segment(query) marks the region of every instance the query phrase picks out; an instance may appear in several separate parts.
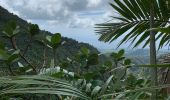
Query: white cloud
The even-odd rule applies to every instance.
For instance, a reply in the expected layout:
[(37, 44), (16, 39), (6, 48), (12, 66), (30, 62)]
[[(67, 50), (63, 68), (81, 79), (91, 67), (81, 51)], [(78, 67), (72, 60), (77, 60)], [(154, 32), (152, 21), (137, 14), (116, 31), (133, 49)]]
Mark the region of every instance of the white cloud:
[[(96, 23), (103, 22), (101, 21), (107, 19), (110, 14), (109, 10), (107, 7), (107, 0), (0, 0), (0, 5), (12, 12), (27, 20), (43, 20), (49, 22), (50, 25), (61, 25), (61, 24), (65, 25), (69, 27), (91, 27)], [(90, 12), (93, 11), (95, 16), (96, 18), (90, 16), (90, 14), (88, 17), (88, 13), (85, 17), (81, 17), (80, 12)], [(104, 10), (105, 12), (103, 14), (95, 15), (98, 10)]]
[(0, 6), (2, 6), (8, 10), (9, 11), (19, 16), (20, 16), (20, 15), (19, 11), (14, 10), (8, 3), (9, 2), (7, 2), (3, 0), (0, 1)]
[(88, 4), (87, 7), (95, 7), (101, 4), (103, 2), (100, 0), (88, 0)]

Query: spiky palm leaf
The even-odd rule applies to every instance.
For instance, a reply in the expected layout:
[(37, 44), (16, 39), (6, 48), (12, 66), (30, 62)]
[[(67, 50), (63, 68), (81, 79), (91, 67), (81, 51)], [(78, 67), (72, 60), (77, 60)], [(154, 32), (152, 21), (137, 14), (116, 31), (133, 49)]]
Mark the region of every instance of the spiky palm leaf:
[[(110, 4), (114, 10), (116, 10), (120, 16), (118, 17), (113, 16), (112, 18), (119, 21), (116, 23), (109, 22), (107, 23), (97, 24), (96, 28), (97, 28), (96, 32), (100, 34), (100, 36), (99, 40), (107, 42), (111, 42), (115, 40), (120, 37), (122, 37), (124, 38), (119, 42), (118, 47), (124, 43), (131, 40), (131, 46), (133, 43), (133, 47), (136, 47), (140, 45), (138, 44), (143, 44), (143, 47), (146, 47), (150, 40), (149, 35), (150, 35), (148, 30), (151, 28), (149, 28), (150, 14), (150, 6), (151, 0), (114, 0), (114, 3), (110, 3)], [(154, 26), (155, 28), (160, 27), (166, 27), (170, 26), (170, 2), (167, 0), (153, 0), (154, 4), (154, 22), (155, 20)], [(160, 40), (159, 46), (160, 48), (170, 42), (169, 39), (169, 34), (165, 34), (160, 32), (157, 32), (156, 35), (156, 40)]]
[(81, 92), (81, 91), (77, 89), (72, 85), (68, 83), (65, 81), (58, 79), (47, 76), (35, 75), (37, 76), (30, 75), (32, 76), (23, 76), (5, 77), (0, 77), (0, 95), (9, 94), (51, 94), (56, 95), (71, 96), (76, 97), (87, 100), (89, 100), (92, 98), (89, 98), (86, 94)]
[[(149, 86), (142, 88), (140, 88), (132, 90), (128, 90), (121, 92), (114, 93), (102, 95), (98, 98), (102, 98), (116, 95), (121, 95), (121, 97), (123, 97), (129, 93), (139, 93), (146, 92), (151, 93), (152, 90), (157, 90), (155, 89), (159, 90), (165, 88), (170, 87), (170, 84), (163, 84), (165, 85), (153, 86), (147, 87)], [(134, 99), (136, 98), (133, 98), (129, 100), (135, 100), (139, 98)], [(131, 95), (134, 97), (135, 95), (136, 94)], [(130, 96), (129, 95), (129, 97), (130, 97)], [(138, 96), (137, 95), (137, 97), (138, 97)], [(124, 99), (125, 99), (125, 98), (124, 97)]]

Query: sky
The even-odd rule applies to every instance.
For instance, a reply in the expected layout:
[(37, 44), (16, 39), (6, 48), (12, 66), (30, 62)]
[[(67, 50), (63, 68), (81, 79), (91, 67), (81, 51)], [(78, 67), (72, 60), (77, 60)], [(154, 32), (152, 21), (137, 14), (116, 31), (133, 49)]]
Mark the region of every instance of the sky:
[[(35, 24), (38, 24), (41, 29), (44, 30), (49, 31), (53, 33), (61, 33), (61, 35), (67, 37), (72, 38), (80, 42), (88, 43), (99, 49), (99, 50), (104, 49), (115, 49), (118, 43), (121, 39), (121, 38), (111, 43), (106, 43), (99, 41), (98, 40), (99, 36), (100, 35), (95, 33), (95, 24), (97, 24), (107, 22), (111, 20), (111, 16), (117, 16), (117, 14), (112, 8), (109, 4), (109, 2), (113, 2), (113, 0), (0, 0), (0, 5), (8, 10), (8, 11), (13, 13), (17, 15), (23, 19)], [(129, 43), (125, 44), (124, 44), (119, 48), (127, 48), (129, 47)], [(111, 21), (116, 22), (116, 19)]]
[(17, 15), (23, 19), (28, 21), (29, 22), (33, 23), (38, 24), (41, 29), (49, 31), (53, 33), (61, 33), (62, 35), (63, 36), (72, 38), (80, 42), (83, 42), (88, 43), (98, 48), (99, 49), (108, 49), (115, 48), (117, 43), (116, 41), (112, 43), (111, 44), (98, 41), (99, 35), (95, 33), (95, 24), (106, 22), (110, 20), (112, 15), (114, 14), (113, 10), (109, 5), (108, 3), (112, 1), (109, 0), (0, 0), (0, 5), (5, 8), (9, 11)]

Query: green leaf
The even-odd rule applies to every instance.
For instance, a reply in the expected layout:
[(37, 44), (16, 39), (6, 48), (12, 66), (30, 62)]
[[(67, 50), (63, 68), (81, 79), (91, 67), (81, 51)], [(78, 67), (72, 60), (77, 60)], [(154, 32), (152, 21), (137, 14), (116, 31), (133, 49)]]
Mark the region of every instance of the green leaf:
[(64, 61), (60, 63), (62, 64), (58, 65), (62, 68), (66, 68), (70, 67), (70, 63), (68, 61)]
[(92, 91), (91, 96), (93, 96), (98, 95), (101, 89), (101, 87), (100, 86), (96, 86)]
[(62, 78), (64, 76), (64, 72), (59, 72), (54, 74), (53, 74), (50, 76), (57, 78)]
[(139, 86), (143, 83), (144, 83), (145, 80), (143, 79), (138, 79), (136, 83), (136, 85), (140, 85)]
[(144, 41), (146, 40), (144, 39), (147, 39), (150, 35), (150, 33), (149, 32), (145, 32), (136, 43), (135, 42), (134, 48), (138, 46)]
[(131, 89), (135, 89), (136, 84), (137, 80), (137, 79), (133, 74), (129, 74), (127, 77), (126, 84), (126, 88), (127, 90)]
[(6, 61), (9, 57), (10, 55), (4, 50), (0, 49), (0, 60)]
[(9, 38), (14, 36), (20, 32), (19, 27), (20, 26), (17, 26), (15, 21), (9, 21), (4, 27), (3, 32), (8, 38), (9, 36)]
[(47, 35), (46, 38), (47, 41), (51, 42), (51, 40), (52, 36)]
[(110, 61), (105, 61), (104, 64), (104, 66), (111, 68), (112, 66), (112, 62)]
[(59, 33), (57, 33), (53, 35), (51, 39), (52, 44), (59, 44), (61, 41), (61, 34)]
[(94, 77), (96, 73), (90, 72), (88, 73), (87, 73), (83, 75), (85, 79), (89, 81), (90, 80), (94, 78), (92, 77)]
[(25, 66), (21, 63), (19, 62), (18, 62), (18, 66), (21, 68)]
[[(152, 3), (154, 7), (153, 11), (155, 14), (154, 19), (154, 23), (155, 21), (154, 27), (163, 27), (161, 28), (168, 27), (169, 25), (169, 16), (170, 11), (168, 6), (166, 6), (166, 0), (158, 0), (151, 2), (148, 0), (121, 0), (123, 1), (118, 0), (114, 0), (114, 2), (110, 4), (115, 11), (116, 12), (119, 14), (119, 17), (115, 16), (111, 16), (114, 20), (115, 18), (121, 21), (115, 23), (114, 21), (106, 22), (107, 23), (97, 24), (97, 26), (98, 30), (96, 30), (96, 34), (97, 32), (100, 36), (99, 40), (102, 41), (107, 42), (111, 42), (118, 39), (118, 38), (123, 37), (123, 39), (119, 39), (120, 41), (118, 45), (118, 47), (124, 43), (131, 41), (130, 45), (134, 47), (140, 46), (142, 44), (144, 48), (150, 42), (150, 38), (149, 40), (150, 34), (146, 30), (150, 29), (150, 24), (149, 26), (150, 20), (150, 7), (151, 3)], [(162, 40), (162, 44), (167, 44), (169, 40), (168, 38), (164, 38), (166, 39)], [(155, 32), (156, 36), (160, 33), (157, 31)], [(158, 40), (162, 38), (163, 37), (158, 37), (160, 38), (155, 40), (157, 41)], [(165, 29), (161, 30), (165, 32)], [(147, 40), (147, 41), (144, 40), (148, 39)], [(144, 42), (144, 46), (143, 44)]]
[(92, 80), (91, 83), (92, 83), (92, 87), (101, 86), (102, 86), (104, 82), (101, 80)]
[[(125, 12), (127, 12), (125, 13), (131, 17), (131, 18), (136, 19), (137, 19), (137, 18), (131, 10), (129, 10), (129, 9), (126, 5), (122, 4), (124, 3), (119, 0), (114, 0), (115, 2), (115, 4), (116, 2), (118, 6), (122, 8), (121, 9)], [(136, 4), (136, 6), (137, 6), (137, 5)], [(139, 19), (140, 19), (140, 18), (139, 17)]]
[(131, 60), (130, 59), (126, 59), (124, 62), (125, 65), (130, 65), (131, 64)]
[(20, 55), (19, 57), (20, 50), (16, 50), (13, 54), (11, 54), (7, 61), (8, 64), (12, 63), (18, 60), (19, 60)]
[(114, 52), (112, 52), (110, 56), (114, 59), (117, 58), (118, 58), (118, 54)]
[(101, 92), (100, 90), (100, 95), (104, 95), (102, 94), (105, 93), (107, 89), (107, 88), (111, 81), (113, 77), (113, 75), (111, 75), (107, 80), (103, 86), (102, 87)]
[(85, 89), (86, 93), (88, 92), (91, 92), (91, 88), (92, 84), (90, 83), (89, 82), (86, 86), (86, 91)]
[(47, 35), (46, 38), (45, 42), (49, 48), (53, 48), (53, 45), (51, 41), (52, 36)]
[(117, 61), (121, 61), (125, 59), (125, 57), (121, 57), (117, 59)]
[(125, 51), (122, 49), (117, 53), (119, 58), (123, 56), (124, 56)]
[(170, 35), (170, 26), (166, 28), (155, 28), (148, 30), (148, 31), (152, 30), (157, 31), (164, 33), (169, 33)]
[(5, 46), (3, 42), (1, 40), (0, 42), (0, 49), (5, 50)]
[(110, 3), (110, 4), (115, 10), (119, 12), (119, 14), (128, 19), (129, 20), (133, 20), (133, 18), (125, 11), (124, 11), (114, 4), (112, 3)]
[(40, 30), (38, 25), (36, 24), (31, 24), (29, 27), (29, 32), (31, 36), (36, 36), (34, 35), (39, 34)]
[(89, 49), (88, 49), (85, 47), (81, 47), (80, 51), (81, 49), (81, 53), (85, 54), (86, 56), (90, 53)]
[(90, 54), (87, 60), (87, 66), (96, 65), (99, 63), (99, 58), (98, 54), (94, 53), (95, 54)]

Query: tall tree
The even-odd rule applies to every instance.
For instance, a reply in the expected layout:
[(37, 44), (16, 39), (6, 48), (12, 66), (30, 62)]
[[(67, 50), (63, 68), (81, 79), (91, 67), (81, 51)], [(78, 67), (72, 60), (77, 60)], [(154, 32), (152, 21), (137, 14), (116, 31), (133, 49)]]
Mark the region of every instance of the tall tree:
[[(170, 41), (169, 36), (170, 34), (164, 34), (164, 32), (157, 32), (152, 30), (148, 31), (148, 30), (152, 28), (163, 27), (169, 27), (170, 25), (170, 9), (169, 5), (168, 0), (114, 0), (114, 2), (110, 4), (115, 11), (120, 15), (118, 16), (112, 16), (113, 19), (117, 20), (117, 22), (110, 22), (99, 24), (97, 24), (96, 28), (97, 28), (96, 32), (100, 34), (100, 36), (99, 40), (107, 42), (111, 42), (121, 37), (122, 38), (117, 47), (128, 41), (131, 41), (130, 46), (131, 44), (134, 48), (142, 44), (143, 48), (150, 44), (150, 64), (156, 64), (156, 41), (159, 40), (159, 49), (166, 45), (168, 45)], [(155, 86), (157, 83), (157, 68), (153, 68), (152, 71), (152, 81)], [(156, 96), (156, 93), (153, 94)]]
[[(152, 30), (150, 30), (150, 64), (155, 65), (156, 65), (156, 46), (155, 43), (156, 45), (155, 36), (155, 32)], [(150, 8), (150, 28), (154, 28), (155, 21), (154, 20), (155, 12), (154, 11), (154, 7), (153, 0), (150, 0), (150, 5), (151, 3)], [(155, 67), (151, 69), (151, 72), (152, 76), (151, 74), (152, 81), (152, 85), (153, 83), (156, 87), (158, 83), (157, 76), (157, 67)], [(153, 91), (152, 99), (156, 100), (157, 98), (157, 90)]]
[[(146, 47), (150, 42), (150, 31), (148, 31), (150, 28), (150, 6), (151, 0), (124, 0), (122, 1), (118, 0), (114, 0), (114, 2), (109, 4), (111, 5), (111, 7), (120, 15), (118, 16), (110, 16), (113, 18), (114, 22), (110, 22), (99, 24), (96, 25), (97, 30), (96, 31), (100, 36), (99, 40), (106, 42), (112, 42), (118, 38), (121, 40), (120, 41), (117, 47), (128, 41), (132, 42), (129, 44), (133, 46), (134, 47), (138, 47), (136, 46), (142, 45), (142, 47)], [(153, 0), (153, 9), (155, 13), (154, 12), (153, 21), (155, 22), (154, 25), (155, 28), (160, 27), (168, 27), (170, 23), (170, 7), (168, 6), (166, 2), (168, 0)], [(162, 46), (168, 45), (169, 41), (169, 34), (162, 34), (165, 32), (155, 32), (155, 41), (156, 41), (160, 40), (159, 44), (159, 48), (164, 47)], [(120, 39), (120, 38), (124, 38), (122, 39)], [(117, 22), (114, 21), (116, 20)]]

